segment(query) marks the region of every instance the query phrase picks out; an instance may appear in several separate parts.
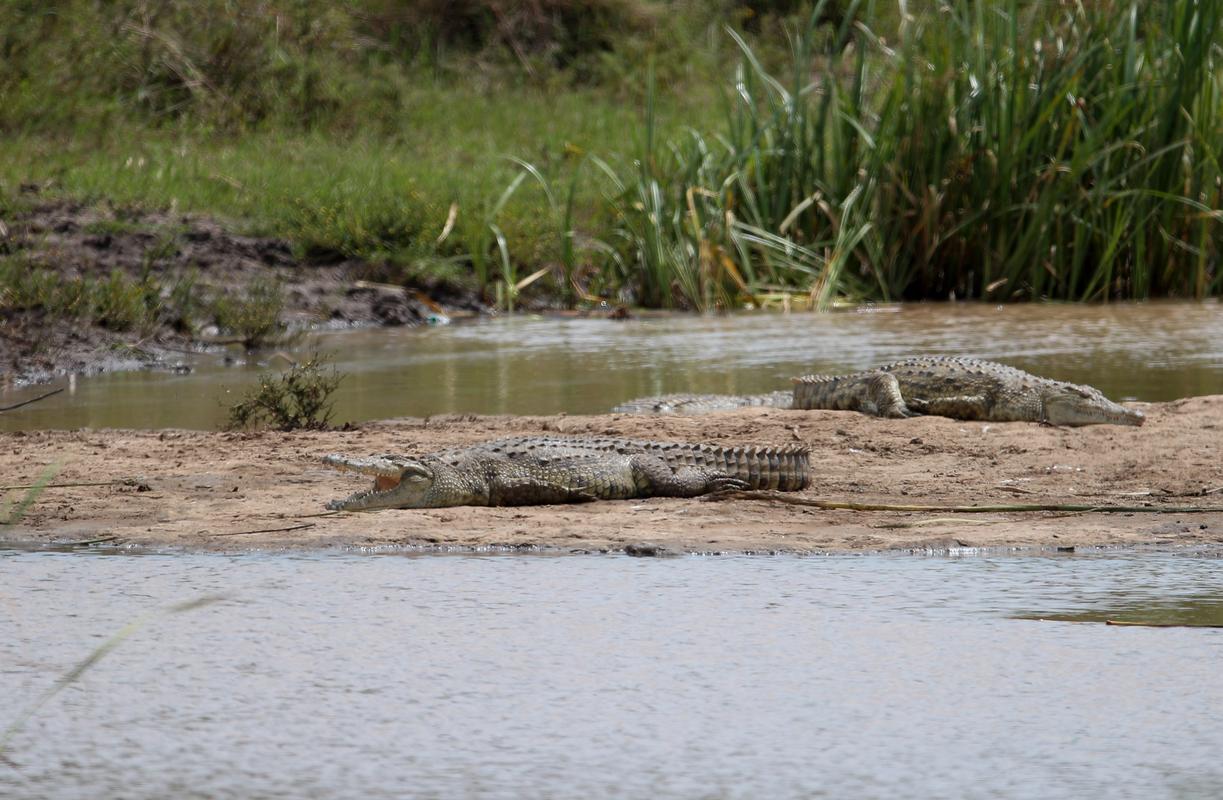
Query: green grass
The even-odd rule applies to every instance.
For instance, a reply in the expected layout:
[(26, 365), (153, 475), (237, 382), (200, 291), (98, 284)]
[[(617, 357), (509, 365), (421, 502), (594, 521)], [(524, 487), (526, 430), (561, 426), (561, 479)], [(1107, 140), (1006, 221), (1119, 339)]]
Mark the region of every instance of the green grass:
[[(419, 89), (401, 132), (394, 136), (284, 130), (259, 131), (237, 136), (126, 126), (114, 131), (94, 131), (95, 137), (62, 137), (41, 133), (0, 139), (0, 185), (12, 191), (21, 183), (48, 182), (56, 192), (93, 201), (214, 214), (234, 220), (251, 232), (288, 237), (305, 257), (343, 256), (390, 262), (392, 279), (435, 273), (460, 281), (477, 281), (472, 261), (497, 261), (496, 244), (487, 235), (489, 221), (500, 225), (515, 263), (536, 264), (559, 258), (553, 224), (546, 222), (547, 200), (535, 182), (522, 186), (507, 203), (497, 206), (497, 198), (519, 169), (512, 156), (528, 157), (550, 179), (569, 173), (587, 152), (609, 152), (632, 140), (638, 125), (638, 109), (608, 94), (586, 90), (551, 91), (527, 86), (492, 93), (435, 87)], [(712, 119), (715, 114), (693, 98), (675, 98), (667, 122), (673, 130), (689, 120)], [(598, 188), (583, 184), (575, 213), (587, 221), (599, 213)]]
[(211, 303), (210, 312), (221, 332), (237, 337), (248, 350), (267, 345), (287, 341), (291, 336), (281, 318), (284, 305), (284, 290), (278, 281), (258, 278), (235, 294), (216, 294)]
[(149, 270), (136, 277), (118, 269), (103, 277), (73, 276), (38, 263), (25, 256), (0, 257), (0, 312), (41, 311), (48, 315), (52, 324), (59, 320), (79, 320), (117, 332), (148, 336), (167, 326), (193, 337), (208, 323), (215, 323), (224, 338), (231, 338), (250, 349), (283, 343), (293, 337), (281, 319), (285, 296), (279, 284), (260, 279), (232, 294), (220, 289), (199, 287), (197, 273), (160, 276)]
[[(90, 0), (13, 1), (0, 7), (0, 205), (12, 202), (21, 183), (37, 182), (76, 199), (221, 215), (255, 232), (287, 237), (308, 258), (358, 257), (382, 266), (381, 280), (441, 278), (512, 298), (541, 263), (567, 265), (532, 282), (536, 288), (572, 297), (576, 250), (556, 226), (566, 221), (593, 229), (603, 211), (598, 188), (578, 184), (559, 219), (536, 180), (498, 201), (519, 168), (510, 158), (528, 159), (546, 180), (566, 183), (584, 153), (612, 154), (634, 139), (640, 121), (639, 64), (651, 58), (672, 84), (659, 124), (668, 131), (716, 120), (714, 81), (733, 45), (711, 31), (745, 13), (737, 2), (695, 4), (668, 0), (545, 0), (527, 5), (485, 0), (458, 3), (363, 0), (339, 6), (319, 0), (277, 5), (229, 0), (94, 3)], [(781, 24), (765, 2), (750, 2), (762, 39)]]
[(0, 310), (11, 311), (40, 309), (57, 318), (75, 318), (86, 319), (103, 327), (120, 332), (132, 331), (142, 334), (151, 332), (157, 325), (159, 316), (163, 311), (158, 284), (149, 274), (134, 279), (118, 269), (104, 278), (68, 277), (58, 270), (40, 266), (20, 257), (0, 258)]

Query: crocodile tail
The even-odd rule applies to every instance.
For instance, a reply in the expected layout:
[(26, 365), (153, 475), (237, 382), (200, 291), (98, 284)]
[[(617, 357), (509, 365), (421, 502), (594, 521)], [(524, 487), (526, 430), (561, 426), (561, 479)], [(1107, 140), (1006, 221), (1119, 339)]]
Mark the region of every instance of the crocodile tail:
[(735, 476), (747, 482), (752, 489), (774, 489), (784, 491), (799, 491), (810, 484), (810, 470), (809, 451), (805, 446), (749, 447), (697, 444), (646, 442), (629, 442), (632, 449), (660, 456), (673, 468), (688, 467), (699, 467)]
[(769, 489), (783, 491), (798, 491), (807, 487), (811, 482), (809, 450), (802, 446), (775, 447), (723, 448), (721, 454), (725, 461), (725, 468), (747, 482), (754, 489)]
[(810, 453), (807, 447), (793, 447), (771, 448), (766, 452), (771, 466), (770, 472), (777, 477), (776, 485), (772, 485), (768, 488), (784, 491), (797, 491), (807, 488), (811, 482)]
[(824, 409), (834, 407), (831, 399), (837, 388), (847, 376), (841, 375), (812, 374), (803, 376), (792, 378), (794, 384), (792, 407), (796, 409)]

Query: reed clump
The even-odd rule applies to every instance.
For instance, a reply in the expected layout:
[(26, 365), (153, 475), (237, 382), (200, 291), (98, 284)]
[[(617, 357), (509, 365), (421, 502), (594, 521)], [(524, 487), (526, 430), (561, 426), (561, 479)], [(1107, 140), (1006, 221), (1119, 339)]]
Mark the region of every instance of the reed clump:
[[(887, 300), (931, 298), (1105, 300), (1218, 295), (1223, 288), (1220, 243), (1223, 239), (1223, 6), (1186, 0), (1049, 5), (977, 0), (902, 17), (886, 37), (862, 22), (876, 17), (871, 5), (843, 19), (831, 42), (818, 26), (825, 2), (791, 38), (792, 62), (787, 75), (768, 71), (745, 39), (730, 31), (742, 52), (719, 129), (662, 139), (655, 134), (653, 92), (648, 97), (643, 134), (629, 167), (595, 159), (605, 183), (606, 226), (594, 233), (603, 250), (601, 283), (644, 305), (710, 308), (764, 303), (769, 296), (799, 294), (804, 302), (823, 308), (841, 298)], [(558, 251), (582, 235), (566, 229)]]

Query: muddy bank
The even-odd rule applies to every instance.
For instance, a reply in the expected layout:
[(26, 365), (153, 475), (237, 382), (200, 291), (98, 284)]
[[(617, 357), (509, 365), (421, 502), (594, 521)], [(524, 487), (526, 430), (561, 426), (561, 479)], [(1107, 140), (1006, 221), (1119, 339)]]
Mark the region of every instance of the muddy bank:
[[(747, 409), (691, 418), (654, 418), (623, 415), (527, 417), (450, 416), (369, 424), (356, 431), (252, 434), (121, 430), (45, 431), (0, 434), (0, 472), (6, 485), (28, 484), (50, 463), (64, 464), (56, 483), (110, 483), (48, 489), (18, 526), (0, 531), (7, 540), (46, 543), (109, 538), (110, 543), (227, 550), (347, 546), (499, 547), (573, 551), (618, 550), (637, 545), (687, 552), (817, 552), (1019, 546), (1056, 547), (1223, 542), (1223, 466), (1217, 448), (1223, 425), (1223, 395), (1159, 404), (1135, 404), (1150, 416), (1143, 428), (1108, 426), (1062, 429), (1023, 423), (968, 423), (938, 418), (879, 420), (847, 412)], [(365, 480), (325, 469), (318, 460), (326, 453), (422, 452), (502, 436), (545, 432), (762, 445), (806, 443), (813, 451), (816, 480), (800, 497), (885, 504), (1065, 504), (1207, 506), (1220, 510), (1202, 514), (1002, 513), (959, 515), (945, 513), (832, 511), (748, 500), (655, 499), (541, 507), (405, 510), (321, 516), (326, 502), (364, 487)]]
[[(148, 274), (159, 286), (168, 307), (176, 286), (189, 279), (194, 299), (221, 294), (240, 298), (261, 282), (279, 285), (284, 299), (279, 319), (294, 331), (322, 326), (417, 325), (474, 315), (487, 310), (474, 293), (439, 283), (403, 287), (380, 283), (382, 267), (362, 261), (338, 259), (322, 263), (297, 258), (289, 243), (278, 238), (240, 235), (220, 221), (199, 216), (153, 212), (38, 198), (36, 193), (0, 219), (0, 256), (18, 260), (26, 270), (47, 269), (68, 280), (103, 279), (117, 272), (135, 281)], [(232, 338), (205, 319), (197, 326), (190, 326), (171, 308), (150, 329), (118, 331), (75, 317), (48, 314), (38, 309), (6, 309), (0, 320), (0, 380), (17, 384), (42, 381), (68, 373), (86, 374), (136, 368), (180, 369), (184, 353), (221, 351)]]

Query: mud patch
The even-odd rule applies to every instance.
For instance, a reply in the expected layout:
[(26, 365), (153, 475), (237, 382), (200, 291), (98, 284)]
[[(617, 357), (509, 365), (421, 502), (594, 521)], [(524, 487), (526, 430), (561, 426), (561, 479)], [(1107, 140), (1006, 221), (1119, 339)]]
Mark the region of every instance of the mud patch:
[[(0, 220), (0, 256), (17, 259), (29, 269), (47, 268), (68, 280), (104, 278), (117, 271), (134, 280), (149, 275), (167, 298), (175, 285), (190, 278), (195, 294), (240, 296), (261, 281), (280, 285), (285, 300), (281, 320), (295, 330), (325, 326), (418, 325), (477, 314), (487, 310), (473, 293), (446, 286), (399, 286), (369, 281), (379, 274), (379, 265), (348, 259), (320, 265), (296, 257), (289, 242), (276, 238), (241, 235), (232, 226), (206, 217), (88, 205), (70, 201), (37, 199), (26, 202)], [(113, 331), (86, 321), (58, 315), (53, 317), (37, 309), (7, 311), (0, 323), (0, 379), (12, 385), (50, 379), (57, 375), (155, 367), (181, 369), (182, 353), (215, 350), (225, 342), (224, 333), (206, 324), (190, 335), (178, 319), (167, 318), (141, 333)]]

